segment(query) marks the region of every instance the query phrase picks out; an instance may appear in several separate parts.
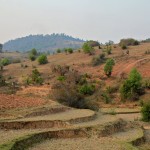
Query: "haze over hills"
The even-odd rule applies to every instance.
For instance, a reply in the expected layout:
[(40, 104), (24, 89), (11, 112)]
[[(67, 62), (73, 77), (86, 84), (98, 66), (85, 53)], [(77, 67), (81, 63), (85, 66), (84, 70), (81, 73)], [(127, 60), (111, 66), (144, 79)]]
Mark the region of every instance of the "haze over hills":
[(76, 49), (81, 47), (84, 42), (85, 41), (78, 38), (74, 38), (74, 37), (63, 34), (56, 34), (54, 33), (50, 35), (30, 35), (25, 37), (19, 38), (13, 40), (7, 41), (9, 42), (4, 43), (3, 48), (3, 50), (14, 51), (18, 51), (23, 52), (31, 50), (32, 48), (36, 48), (39, 51), (47, 51), (54, 52), (56, 49), (61, 48), (59, 49), (67, 48), (71, 48)]

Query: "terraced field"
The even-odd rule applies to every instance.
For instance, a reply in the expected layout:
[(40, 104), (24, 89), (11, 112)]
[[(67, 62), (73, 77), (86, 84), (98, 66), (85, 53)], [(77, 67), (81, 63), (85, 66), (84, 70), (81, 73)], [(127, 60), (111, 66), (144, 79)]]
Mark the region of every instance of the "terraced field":
[[(124, 120), (119, 118), (123, 118), (125, 117), (120, 115), (130, 115), (126, 114), (113, 115), (105, 114), (101, 112), (96, 113), (90, 110), (67, 109), (61, 112), (58, 112), (41, 116), (37, 115), (36, 116), (32, 115), (24, 118), (12, 120), (4, 121), (0, 121), (0, 136), (1, 134), (0, 143), (0, 149), (4, 150), (8, 150), (12, 149), (16, 150), (20, 150), (29, 148), (31, 150), (68, 150), (84, 149), (87, 150), (110, 150), (108, 149), (117, 150), (130, 150), (138, 149), (134, 146), (144, 143), (144, 131), (138, 123), (138, 121), (135, 125), (131, 124), (131, 121), (134, 121), (134, 118), (130, 118), (130, 123), (129, 120)], [(52, 125), (44, 122), (49, 121)], [(145, 145), (141, 146), (144, 147)]]

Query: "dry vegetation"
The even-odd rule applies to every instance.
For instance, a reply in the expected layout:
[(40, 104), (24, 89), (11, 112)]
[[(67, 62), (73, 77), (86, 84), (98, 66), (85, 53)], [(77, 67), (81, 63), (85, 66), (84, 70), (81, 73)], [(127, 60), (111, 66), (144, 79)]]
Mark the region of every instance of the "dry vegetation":
[[(47, 55), (48, 63), (41, 65), (36, 61), (29, 60), (28, 55), (15, 52), (16, 53), (1, 53), (0, 58), (6, 58), (20, 59), (21, 63), (13, 63), (6, 66), (0, 71), (4, 78), (7, 85), (0, 86), (0, 130), (3, 140), (10, 132), (9, 140), (0, 141), (0, 149), (8, 150), (11, 147), (18, 146), (11, 141), (14, 139), (23, 145), (30, 143), (27, 147), (38, 142), (39, 138), (47, 141), (30, 149), (41, 149), (48, 150), (50, 146), (52, 149), (99, 149), (99, 145), (102, 146), (100, 150), (107, 149), (116, 149), (120, 150), (125, 149), (137, 149), (131, 145), (145, 144), (143, 142), (144, 133), (138, 132), (141, 128), (141, 124), (145, 126), (150, 126), (140, 121), (141, 118), (140, 113), (141, 107), (146, 102), (150, 102), (150, 54), (144, 53), (150, 49), (150, 43), (140, 43), (140, 45), (132, 46), (128, 46), (127, 50), (123, 50), (119, 45), (111, 45), (111, 54), (108, 55), (107, 50), (107, 46), (99, 46), (92, 48), (92, 54), (84, 53), (81, 49), (72, 53), (61, 52), (53, 55)], [(133, 68), (136, 68), (142, 76), (142, 87), (144, 87), (144, 92), (140, 95), (136, 101), (129, 99), (122, 100), (120, 94), (120, 87), (128, 77), (128, 76)], [(124, 128), (126, 132), (118, 131), (119, 126), (117, 129), (113, 128), (112, 139), (110, 138), (110, 134), (106, 134), (107, 136), (100, 139), (98, 135), (100, 131), (107, 133), (111, 126), (118, 118), (124, 119), (127, 123), (128, 129)], [(40, 123), (43, 128), (53, 122), (49, 121), (56, 121), (55, 124), (56, 129), (50, 128), (46, 130), (42, 129), (40, 130), (24, 130), (20, 122), (25, 126), (30, 123), (33, 129), (39, 128), (35, 125)], [(104, 72), (104, 67), (107, 59), (112, 58), (115, 62), (111, 76), (107, 77)], [(98, 111), (100, 108), (101, 114), (100, 112), (96, 114), (92, 111), (77, 110), (67, 106), (78, 108), (88, 108)], [(7, 121), (11, 122), (12, 129), (8, 132), (6, 126), (1, 126)], [(32, 74), (34, 69), (38, 69), (38, 74), (42, 81), (34, 80), (37, 76)], [(56, 139), (60, 137), (64, 138), (68, 135), (69, 138), (82, 137), (81, 139)], [(16, 133), (16, 126), (20, 126), (20, 130), (13, 139), (13, 133)], [(139, 148), (144, 148), (148, 150), (147, 145), (149, 142), (144, 145), (140, 145)], [(58, 134), (58, 125), (62, 131)], [(131, 139), (125, 136), (133, 135), (135, 133)], [(105, 53), (104, 58), (101, 59), (100, 56)], [(94, 143), (95, 148), (89, 148)], [(85, 130), (87, 131), (85, 137), (83, 137)], [(92, 61), (97, 61), (95, 66)], [(61, 123), (65, 124), (67, 126), (61, 126)], [(71, 131), (65, 131), (68, 127)], [(50, 142), (48, 141), (52, 138), (55, 138)], [(133, 122), (128, 124), (128, 121), (132, 121)], [(31, 77), (34, 82), (30, 81)], [(96, 133), (96, 137), (92, 135)], [(17, 138), (21, 136), (21, 140)], [(57, 133), (50, 133), (53, 131)], [(114, 133), (119, 132), (118, 135)], [(149, 134), (149, 128), (147, 132)], [(121, 137), (121, 143), (119, 140)], [(110, 125), (109, 122), (113, 123)], [(134, 129), (132, 133), (132, 128)]]

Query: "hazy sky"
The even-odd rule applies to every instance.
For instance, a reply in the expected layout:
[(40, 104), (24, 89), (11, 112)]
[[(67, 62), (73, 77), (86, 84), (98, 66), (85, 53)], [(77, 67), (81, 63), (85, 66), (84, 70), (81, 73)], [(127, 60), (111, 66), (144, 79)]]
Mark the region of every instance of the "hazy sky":
[(31, 34), (40, 34), (63, 33), (85, 39), (90, 39), (97, 40), (101, 42), (105, 42), (109, 40), (117, 41), (122, 38), (131, 37), (135, 38), (140, 39), (150, 38), (150, 0), (0, 0), (0, 44), (8, 40), (24, 36)]

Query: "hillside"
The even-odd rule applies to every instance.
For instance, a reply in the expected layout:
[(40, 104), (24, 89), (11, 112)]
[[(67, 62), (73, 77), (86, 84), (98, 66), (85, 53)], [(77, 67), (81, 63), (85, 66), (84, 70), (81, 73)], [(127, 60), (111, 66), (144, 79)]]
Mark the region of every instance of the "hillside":
[(59, 49), (68, 48), (72, 48), (77, 49), (75, 48), (80, 48), (84, 41), (80, 39), (76, 38), (74, 38), (71, 36), (70, 36), (63, 34), (53, 34), (49, 35), (30, 35), (25, 37), (19, 38), (13, 40), (7, 41), (9, 42), (4, 43), (3, 48), (3, 50), (14, 51), (18, 51), (23, 52), (31, 50), (32, 48), (36, 48), (39, 51), (47, 51), (54, 52), (56, 49), (61, 48)]
[[(139, 45), (133, 46), (128, 46), (128, 50), (124, 50), (117, 44), (111, 46), (112, 52), (108, 55), (106, 45), (94, 47), (94, 51), (93, 55), (89, 55), (82, 50), (71, 53), (62, 52), (51, 55), (47, 55), (48, 63), (40, 66), (37, 60), (33, 61), (29, 60), (26, 54), (15, 52), (5, 52), (1, 54), (1, 57), (13, 58), (13, 59), (20, 58), (21, 62), (9, 64), (0, 70), (2, 80), (5, 79), (7, 84), (0, 86), (0, 132), (1, 136), (0, 141), (0, 149), (5, 150), (13, 149), (17, 150), (21, 148), (32, 150), (49, 150), (49, 148), (53, 150), (74, 150), (78, 149), (103, 150), (149, 150), (150, 140), (150, 124), (143, 122), (140, 114), (142, 103), (149, 102), (150, 92), (149, 88), (145, 86), (145, 92), (141, 95), (139, 95), (139, 100), (125, 99), (123, 102), (120, 96), (120, 88), (125, 80), (127, 79), (130, 72), (133, 68), (137, 69), (141, 75), (144, 81), (149, 81), (150, 73), (150, 56), (148, 51), (150, 47), (150, 43), (140, 43)], [(65, 104), (58, 100), (59, 96), (71, 99), (72, 100), (79, 98), (77, 94), (79, 88), (91, 84), (95, 86), (94, 92), (92, 95), (82, 94), (82, 99), (79, 99), (79, 106), (87, 106), (82, 101), (83, 98), (89, 98), (86, 99), (92, 110), (84, 109), (78, 109), (64, 105)], [(113, 58), (115, 62), (111, 77), (107, 77), (104, 72), (105, 61), (95, 66), (92, 65), (93, 58), (97, 58), (100, 54), (105, 54), (105, 59)], [(29, 77), (36, 68), (43, 79), (43, 84), (34, 84)], [(97, 111), (93, 111), (96, 103)], [(69, 66), (68, 74), (66, 69)], [(87, 79), (85, 80), (78, 80), (80, 79)]]

